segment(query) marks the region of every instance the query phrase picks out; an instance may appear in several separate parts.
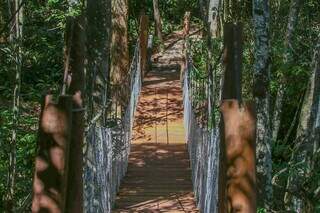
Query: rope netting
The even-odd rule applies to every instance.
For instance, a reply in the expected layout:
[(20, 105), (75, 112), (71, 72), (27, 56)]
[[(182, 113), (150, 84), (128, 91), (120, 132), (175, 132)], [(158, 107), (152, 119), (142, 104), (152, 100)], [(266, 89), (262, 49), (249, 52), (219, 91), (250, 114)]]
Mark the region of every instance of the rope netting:
[(110, 212), (114, 203), (120, 183), (126, 172), (128, 163), (128, 159), (130, 151), (130, 145), (134, 118), (134, 114), (138, 99), (141, 87), (141, 80), (140, 53), (139, 42), (137, 42), (128, 77), (131, 95), (130, 93), (128, 104), (120, 118), (115, 117), (107, 118), (107, 123), (112, 123), (112, 126), (102, 126), (95, 121), (100, 120), (96, 117), (102, 116), (103, 112), (94, 117), (87, 129), (86, 136), (85, 161), (84, 176), (84, 192), (85, 212), (91, 213)]
[(219, 128), (213, 124), (214, 117), (213, 112), (212, 79), (208, 76), (203, 76), (194, 66), (189, 56), (187, 56), (186, 67), (183, 84), (184, 88), (184, 122), (190, 158), (192, 173), (193, 188), (198, 207), (202, 213), (213, 213), (217, 212), (218, 202), (219, 150)]

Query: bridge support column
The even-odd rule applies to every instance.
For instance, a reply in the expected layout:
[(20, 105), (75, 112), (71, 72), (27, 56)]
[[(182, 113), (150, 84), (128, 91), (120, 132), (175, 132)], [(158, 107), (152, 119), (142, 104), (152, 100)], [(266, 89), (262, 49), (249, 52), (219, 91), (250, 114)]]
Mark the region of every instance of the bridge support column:
[(32, 212), (44, 212), (61, 213), (65, 212), (68, 177), (68, 169), (69, 147), (71, 136), (72, 114), (72, 96), (60, 96), (59, 99), (58, 104), (53, 103), (51, 95), (47, 95), (43, 100), (40, 118), (37, 149), (37, 153), (35, 165), (35, 173), (33, 183), (33, 191)]
[(219, 212), (224, 213), (229, 212), (252, 213), (256, 213), (256, 180), (255, 157), (255, 129), (256, 123), (254, 106), (250, 103), (242, 103), (242, 90), (241, 86), (242, 64), (242, 28), (241, 24), (227, 23), (224, 29), (224, 56), (223, 60), (225, 68), (223, 82), (221, 112), (222, 112), (220, 152), (219, 181)]

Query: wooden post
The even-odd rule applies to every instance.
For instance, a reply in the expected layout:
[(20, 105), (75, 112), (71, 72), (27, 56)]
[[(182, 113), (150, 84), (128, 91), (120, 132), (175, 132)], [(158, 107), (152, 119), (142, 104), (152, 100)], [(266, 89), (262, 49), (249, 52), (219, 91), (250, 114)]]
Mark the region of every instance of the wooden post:
[(65, 45), (70, 47), (70, 58), (69, 73), (72, 73), (70, 80), (71, 80), (68, 94), (72, 95), (73, 106), (71, 139), (70, 143), (69, 164), (69, 171), (66, 207), (66, 212), (71, 213), (83, 213), (83, 151), (84, 129), (84, 108), (83, 99), (85, 83), (85, 76), (84, 72), (85, 62), (85, 46), (84, 17), (80, 16), (72, 20), (74, 22), (72, 25), (74, 30), (70, 31), (71, 35), (66, 35), (67, 37), (72, 35), (71, 43)]
[(141, 77), (143, 81), (143, 79), (146, 73), (147, 65), (147, 55), (148, 37), (148, 27), (149, 19), (147, 15), (142, 15), (140, 19), (140, 29), (139, 33), (140, 48), (141, 66)]
[(37, 153), (35, 165), (35, 173), (33, 183), (33, 190), (32, 213), (42, 212), (61, 213), (65, 212), (68, 177), (68, 169), (69, 147), (71, 135), (72, 109), (72, 96), (60, 96), (59, 99), (58, 104), (53, 104), (51, 95), (46, 95), (43, 100), (40, 118), (39, 127), (37, 149)]
[(225, 68), (223, 82), (222, 99), (237, 99), (240, 103), (242, 98), (241, 95), (242, 88), (241, 87), (242, 65), (242, 25), (240, 24), (227, 23), (224, 27), (224, 53), (223, 60)]
[(236, 99), (222, 101), (221, 110), (223, 117), (224, 129), (223, 127), (224, 142), (224, 153), (226, 161), (224, 161), (226, 170), (224, 175), (226, 179), (224, 187), (225, 193), (224, 201), (227, 205), (223, 212), (256, 213), (256, 174), (255, 163), (256, 165), (255, 156), (255, 124), (256, 122), (254, 106), (251, 102), (246, 102), (241, 105)]
[(224, 60), (225, 70), (223, 84), (221, 110), (223, 118), (221, 124), (220, 156), (219, 181), (219, 198), (218, 207), (220, 213), (232, 212), (249, 213), (256, 212), (256, 180), (255, 157), (255, 113), (253, 104), (249, 103), (242, 104), (241, 87), (242, 57), (242, 25), (226, 24), (224, 30)]

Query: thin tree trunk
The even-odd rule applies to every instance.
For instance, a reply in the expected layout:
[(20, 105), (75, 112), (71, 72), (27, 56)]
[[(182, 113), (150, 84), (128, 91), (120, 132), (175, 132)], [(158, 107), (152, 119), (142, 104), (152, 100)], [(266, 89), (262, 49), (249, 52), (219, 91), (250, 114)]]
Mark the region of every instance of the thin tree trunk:
[[(2, 30), (4, 26), (5, 22), (5, 16), (4, 18), (5, 10), (4, 12), (5, 8), (5, 3), (4, 1), (0, 1), (0, 30)], [(0, 35), (0, 44), (4, 42), (5, 38), (4, 39), (3, 35)]]
[(220, 0), (210, 0), (209, 5), (208, 13), (208, 17), (209, 33), (211, 38), (216, 38), (218, 35), (218, 29), (219, 19), (218, 21), (219, 15), (219, 6)]
[(255, 51), (254, 55), (255, 59), (254, 66), (254, 95), (256, 100), (257, 116), (257, 130), (256, 139), (257, 145), (256, 149), (257, 163), (257, 175), (258, 197), (258, 206), (265, 208), (269, 212), (271, 208), (272, 196), (272, 170), (271, 147), (271, 135), (269, 111), (270, 110), (269, 95), (270, 67), (269, 60), (270, 62), (269, 23), (269, 19), (270, 15), (269, 10), (269, 0), (253, 0), (253, 14), (255, 34)]
[(319, 40), (314, 52), (312, 72), (307, 92), (302, 109), (297, 134), (297, 141), (290, 163), (291, 168), (290, 175), (287, 182), (287, 188), (284, 200), (287, 210), (295, 212), (304, 213), (314, 212), (315, 208), (309, 200), (309, 198), (305, 193), (305, 187), (304, 183), (310, 178), (315, 165), (320, 162), (313, 162), (316, 158), (315, 154), (319, 148), (320, 126), (320, 40)]
[(206, 23), (208, 19), (207, 13), (208, 15), (208, 8), (207, 10), (208, 4), (207, 0), (199, 0), (199, 4), (201, 15), (201, 17), (204, 23)]
[[(285, 65), (289, 63), (290, 62), (290, 58), (292, 47), (292, 38), (294, 30), (298, 20), (299, 13), (300, 7), (303, 1), (304, 0), (292, 0), (291, 3), (288, 21), (286, 34), (285, 45), (285, 52), (283, 58), (283, 64)], [(287, 76), (284, 72), (281, 77), (280, 81), (280, 85), (278, 90), (275, 104), (274, 108), (274, 112), (272, 126), (272, 136), (274, 142), (277, 139), (281, 121), (281, 117), (285, 96), (285, 91), (287, 80)]]
[(153, 0), (153, 7), (154, 13), (155, 25), (157, 36), (160, 41), (160, 42), (162, 46), (164, 42), (162, 34), (162, 26), (160, 13), (159, 8), (159, 4), (158, 0)]
[[(22, 57), (22, 48), (21, 50), (23, 31), (22, 32), (23, 18), (23, 7), (18, 12), (19, 6), (22, 0), (15, 0), (11, 3), (12, 7), (10, 9), (10, 14), (15, 14), (15, 16), (12, 22), (12, 30), (10, 33), (10, 42), (14, 47), (13, 49), (15, 57), (14, 56), (15, 79), (13, 95), (13, 105), (12, 112), (13, 110), (12, 131), (12, 137), (10, 142), (9, 165), (7, 180), (8, 179), (7, 187), (7, 191), (5, 199), (6, 200), (5, 204), (6, 212), (15, 212), (15, 205), (16, 173), (16, 164), (17, 140), (17, 133), (19, 122), (20, 95), (21, 81)], [(14, 11), (18, 11), (16, 14)]]
[(230, 22), (230, 0), (223, 0), (223, 9), (224, 13), (223, 11), (224, 17), (224, 23), (228, 22), (229, 20)]

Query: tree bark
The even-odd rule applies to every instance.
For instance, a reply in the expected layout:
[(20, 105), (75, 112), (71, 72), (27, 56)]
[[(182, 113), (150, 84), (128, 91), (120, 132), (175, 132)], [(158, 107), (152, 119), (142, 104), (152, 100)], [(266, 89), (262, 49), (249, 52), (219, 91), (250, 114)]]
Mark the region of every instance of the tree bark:
[(319, 151), (320, 135), (320, 39), (315, 48), (312, 66), (313, 65), (309, 84), (300, 116), (300, 120), (297, 132), (297, 137), (294, 151), (292, 154), (290, 163), (291, 171), (287, 183), (287, 188), (284, 200), (287, 210), (295, 212), (304, 213), (314, 212), (315, 208), (304, 193), (305, 189), (305, 183), (312, 175), (313, 168), (320, 162), (315, 162), (316, 156), (316, 152)]
[(157, 36), (160, 41), (161, 45), (165, 44), (164, 43), (163, 37), (162, 34), (162, 26), (160, 13), (159, 8), (159, 4), (158, 0), (153, 0), (153, 7), (154, 13), (155, 25)]
[(88, 86), (86, 90), (87, 103), (86, 105), (88, 109), (87, 118), (91, 120), (97, 115), (101, 113), (102, 115), (98, 120), (98, 124), (104, 125), (106, 121), (106, 112), (105, 108), (107, 103), (107, 92), (108, 86), (107, 86), (110, 70), (110, 54), (111, 32), (111, 0), (88, 0), (87, 5), (87, 50), (88, 60), (86, 81)]
[(12, 135), (11, 140), (9, 145), (10, 149), (7, 182), (7, 192), (5, 198), (5, 212), (15, 212), (15, 199), (16, 177), (16, 168), (17, 164), (16, 160), (17, 144), (17, 133), (19, 122), (20, 95), (21, 82), (22, 56), (22, 52), (21, 45), (22, 47), (23, 27), (23, 7), (20, 8), (21, 0), (15, 0), (10, 2), (11, 9), (9, 7), (9, 14), (14, 16), (11, 25), (11, 30), (10, 34), (9, 41), (14, 47), (13, 51), (14, 57), (13, 66), (15, 70), (15, 78), (13, 94), (13, 103), (12, 110), (13, 114), (12, 127)]
[(149, 19), (147, 15), (141, 15), (140, 20), (139, 34), (140, 56), (141, 60), (140, 58), (141, 66), (140, 64), (141, 72), (141, 76), (142, 82), (146, 74), (147, 62), (147, 57), (148, 39), (148, 29)]
[[(5, 3), (4, 1), (0, 1), (0, 29), (1, 31), (4, 27), (5, 21), (5, 15), (4, 17), (5, 11), (4, 11), (5, 9)], [(4, 42), (5, 40), (4, 36), (1, 33), (0, 35), (0, 44)]]
[[(285, 52), (283, 58), (283, 65), (287, 65), (290, 61), (291, 52), (292, 48), (292, 38), (295, 27), (298, 21), (299, 12), (301, 4), (302, 4), (303, 0), (292, 0), (291, 2), (289, 15), (286, 34), (285, 43)], [(274, 108), (274, 112), (272, 124), (272, 135), (273, 141), (277, 140), (279, 130), (281, 122), (281, 117), (285, 96), (285, 91), (287, 80), (287, 75), (284, 73), (282, 73), (279, 87)]]
[(129, 69), (129, 60), (128, 37), (128, 0), (112, 0), (112, 31), (111, 54), (111, 60), (110, 79), (112, 84), (117, 85), (122, 85), (128, 73)]
[(258, 207), (263, 207), (269, 212), (271, 208), (272, 196), (272, 175), (271, 142), (271, 135), (269, 111), (270, 109), (269, 98), (270, 63), (269, 25), (269, 0), (253, 0), (253, 14), (255, 34), (255, 50), (254, 55), (255, 59), (254, 66), (254, 95), (256, 100), (257, 116), (257, 132), (256, 137), (257, 146), (256, 150), (257, 162), (257, 175), (258, 197)]
[[(111, 91), (113, 103), (113, 108), (116, 108), (116, 111), (121, 111), (121, 109), (118, 109), (118, 106), (123, 108), (127, 105), (129, 90), (128, 92), (129, 84), (127, 78), (129, 70), (129, 60), (128, 37), (128, 0), (112, 0), (112, 29), (111, 52), (110, 51), (111, 57), (110, 77)], [(118, 113), (121, 114), (121, 112)]]
[(219, 16), (219, 12), (220, 0), (210, 0), (209, 4), (208, 13), (208, 20), (209, 30), (209, 34), (211, 38), (216, 38), (218, 35), (218, 29), (219, 19), (218, 21)]
[(208, 4), (207, 0), (199, 0), (199, 8), (200, 6), (201, 17), (204, 23), (206, 23), (208, 19)]

